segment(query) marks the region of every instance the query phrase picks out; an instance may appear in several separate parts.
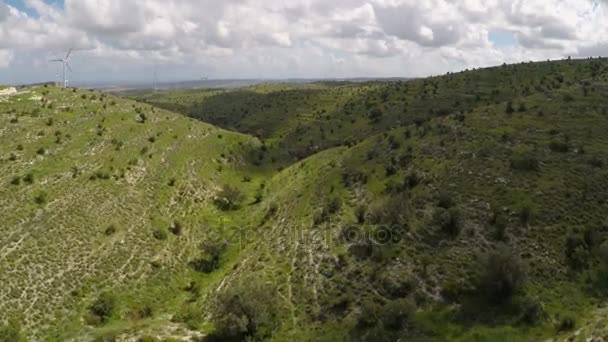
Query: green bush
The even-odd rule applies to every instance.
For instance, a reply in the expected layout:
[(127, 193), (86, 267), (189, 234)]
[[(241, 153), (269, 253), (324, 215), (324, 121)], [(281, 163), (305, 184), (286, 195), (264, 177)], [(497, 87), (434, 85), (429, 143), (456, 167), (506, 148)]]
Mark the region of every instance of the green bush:
[(167, 231), (163, 229), (159, 228), (153, 231), (153, 235), (155, 239), (160, 240), (166, 240), (168, 237)]
[(0, 342), (27, 342), (26, 338), (22, 334), (20, 325), (16, 320), (11, 320), (6, 323), (0, 322)]
[(557, 331), (560, 332), (566, 331), (570, 331), (574, 329), (576, 325), (576, 319), (572, 316), (568, 315), (561, 318), (556, 327)]
[(217, 208), (223, 211), (237, 210), (240, 206), (244, 198), (244, 196), (240, 190), (236, 188), (229, 185), (226, 185), (219, 191), (215, 198), (214, 202)]
[(448, 235), (453, 238), (456, 238), (460, 233), (462, 229), (463, 225), (463, 217), (462, 213), (459, 208), (453, 207), (448, 209), (440, 208), (437, 209), (434, 215), (435, 222), (438, 225), (442, 232)]
[(478, 277), (476, 281), (476, 289), (478, 293), (484, 296), (491, 303), (497, 304), (509, 301), (513, 295), (522, 290), (525, 280), (525, 273), (524, 268), (518, 256), (505, 244), (499, 244), (498, 246), (479, 258), (478, 271)]
[(511, 168), (516, 170), (525, 171), (538, 171), (540, 168), (540, 163), (533, 154), (529, 151), (521, 151), (516, 153), (511, 157), (510, 164)]
[(48, 199), (48, 197), (47, 193), (43, 191), (39, 191), (34, 198), (34, 202), (39, 205), (42, 205), (46, 203)]
[(117, 229), (115, 225), (110, 225), (105, 229), (104, 234), (107, 236), (114, 235), (112, 234), (116, 233)]
[(409, 223), (408, 219), (410, 214), (408, 199), (403, 194), (396, 194), (394, 195), (382, 197), (374, 202), (373, 202), (367, 215), (367, 219), (370, 224), (378, 225), (397, 226), (403, 227), (404, 229), (408, 227)]
[(172, 233), (177, 236), (181, 235), (183, 231), (183, 226), (181, 222), (179, 221), (174, 221), (170, 228), (169, 228), (171, 232)]
[(89, 324), (96, 325), (101, 325), (107, 323), (110, 319), (116, 310), (117, 305), (115, 297), (109, 293), (105, 292), (99, 296), (96, 300), (89, 308), (90, 317), (89, 318)]
[(549, 148), (554, 152), (565, 153), (569, 151), (570, 147), (569, 143), (562, 141), (558, 141), (554, 140), (549, 143)]
[(384, 305), (381, 310), (380, 315), (381, 320), (384, 327), (390, 330), (401, 330), (407, 327), (410, 322), (412, 317), (415, 312), (416, 308), (415, 304), (410, 299), (396, 299), (398, 300), (391, 301)]
[(260, 340), (271, 335), (277, 327), (279, 320), (277, 319), (278, 309), (277, 294), (276, 289), (267, 286), (255, 281), (246, 284), (231, 288), (219, 296), (213, 318), (213, 322), (216, 328), (213, 334), (216, 337), (226, 339), (253, 338)]
[(202, 255), (198, 258), (190, 262), (190, 266), (195, 270), (199, 272), (206, 273), (210, 273), (214, 271), (219, 268), (221, 256), (224, 251), (226, 247), (226, 243), (224, 241), (214, 240), (206, 240), (200, 246)]

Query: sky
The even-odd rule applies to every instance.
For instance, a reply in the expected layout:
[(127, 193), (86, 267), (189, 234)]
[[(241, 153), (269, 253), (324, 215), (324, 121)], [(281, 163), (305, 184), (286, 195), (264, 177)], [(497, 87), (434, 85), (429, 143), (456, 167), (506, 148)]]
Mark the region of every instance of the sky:
[(571, 57), (608, 56), (608, 3), (601, 0), (0, 0), (0, 83), (16, 84), (60, 80), (61, 64), (48, 61), (63, 56), (74, 47), (70, 62), (73, 72), (69, 75), (75, 84), (97, 82), (151, 82), (156, 71), (159, 81), (195, 80), (205, 77), (218, 79), (239, 78), (285, 79), (291, 78), (404, 77), (421, 77), (501, 64)]

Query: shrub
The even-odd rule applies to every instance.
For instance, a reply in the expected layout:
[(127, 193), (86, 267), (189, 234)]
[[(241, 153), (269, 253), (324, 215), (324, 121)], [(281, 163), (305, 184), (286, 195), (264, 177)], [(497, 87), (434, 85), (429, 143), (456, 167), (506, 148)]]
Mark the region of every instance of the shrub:
[(334, 215), (340, 211), (342, 204), (340, 198), (334, 197), (325, 204), (321, 210), (321, 211), (316, 214), (313, 220), (314, 224), (317, 225), (328, 221), (331, 216)]
[(183, 231), (183, 226), (181, 222), (179, 221), (174, 221), (170, 228), (169, 228), (171, 232), (172, 233), (177, 236), (181, 235)]
[(574, 317), (569, 315), (562, 317), (558, 324), (556, 328), (558, 332), (569, 331), (574, 329), (576, 325), (576, 321)]
[(585, 269), (588, 267), (589, 259), (590, 255), (587, 249), (587, 245), (582, 237), (578, 234), (572, 234), (567, 237), (566, 242), (566, 247), (565, 252), (566, 260), (570, 268), (575, 271), (580, 271)]
[(197, 259), (190, 262), (190, 266), (197, 271), (205, 273), (210, 273), (219, 268), (220, 264), (220, 259), (222, 254), (226, 247), (225, 241), (207, 240), (202, 243), (201, 246), (202, 255)]
[(353, 169), (346, 169), (342, 174), (342, 180), (343, 184), (347, 187), (351, 187), (358, 184), (366, 184), (368, 181), (368, 177), (366, 173), (362, 171)]
[(540, 168), (540, 163), (533, 154), (529, 151), (521, 151), (514, 154), (511, 158), (510, 165), (512, 169), (523, 171), (538, 171)]
[(570, 147), (568, 143), (566, 142), (558, 141), (554, 140), (550, 142), (549, 147), (553, 152), (565, 153), (569, 151)]
[(25, 175), (23, 179), (24, 182), (29, 185), (33, 184), (35, 179), (33, 174), (31, 173), (29, 173)]
[(230, 289), (219, 296), (213, 318), (216, 329), (213, 334), (217, 337), (226, 339), (253, 338), (251, 339), (261, 340), (270, 335), (276, 328), (278, 320), (276, 316), (278, 312), (277, 294), (276, 289), (261, 284), (257, 282), (250, 282), (245, 285), (241, 285)]
[(236, 188), (229, 185), (225, 185), (222, 189), (216, 196), (214, 202), (218, 209), (224, 211), (237, 210), (240, 206), (244, 196), (240, 190)]
[(27, 342), (26, 338), (22, 335), (21, 330), (20, 324), (15, 320), (11, 320), (6, 323), (0, 322), (0, 342)]
[(541, 303), (537, 300), (529, 298), (526, 298), (524, 302), (521, 305), (521, 309), (522, 313), (520, 319), (522, 323), (529, 325), (534, 325), (540, 321), (545, 314), (544, 309)]
[(379, 315), (383, 325), (386, 329), (393, 330), (402, 330), (408, 325), (416, 309), (415, 304), (411, 300), (405, 299), (398, 299), (389, 302), (383, 306)]
[(513, 103), (509, 101), (506, 106), (505, 112), (508, 114), (510, 114), (514, 113), (515, 110), (513, 106)]
[(110, 225), (105, 229), (104, 234), (107, 236), (114, 235), (112, 234), (116, 233), (117, 229), (115, 225)]
[(166, 240), (168, 237), (166, 230), (160, 228), (153, 230), (153, 235), (155, 239), (160, 240)]
[(518, 216), (519, 214), (520, 223), (525, 226), (529, 225), (531, 222), (533, 218), (533, 209), (530, 203), (522, 203), (519, 209)]
[(357, 319), (357, 323), (359, 327), (370, 327), (376, 325), (380, 320), (380, 314), (381, 308), (380, 304), (375, 301), (371, 300), (365, 300), (361, 305), (359, 309), (360, 312)]
[(523, 266), (520, 260), (506, 244), (499, 244), (498, 246), (485, 255), (479, 258), (479, 274), (476, 283), (476, 288), (479, 293), (486, 297), (489, 302), (496, 304), (508, 301), (512, 296), (523, 288), (525, 278), (525, 274)]
[(404, 187), (411, 189), (412, 189), (419, 185), (421, 181), (421, 179), (417, 172), (412, 172), (405, 177), (404, 183)]
[(97, 299), (89, 308), (90, 317), (89, 318), (89, 323), (95, 325), (99, 325), (107, 323), (109, 321), (116, 309), (116, 301), (115, 297), (108, 293), (104, 291)]
[(10, 184), (13, 185), (20, 185), (21, 181), (21, 178), (19, 176), (15, 176), (11, 179)]
[(458, 207), (453, 207), (448, 209), (440, 208), (435, 212), (435, 221), (443, 233), (449, 235), (450, 237), (455, 238), (459, 235), (462, 229), (463, 223), (462, 213)]
[(377, 225), (399, 226), (405, 228), (408, 226), (409, 209), (408, 200), (405, 195), (399, 194), (389, 196), (380, 198), (373, 203), (372, 204), (367, 217), (369, 223)]
[(48, 196), (46, 192), (42, 191), (40, 191), (34, 198), (35, 203), (39, 205), (42, 205), (46, 203), (47, 201)]
[(441, 190), (438, 195), (438, 206), (445, 209), (448, 209), (455, 205), (451, 195), (447, 192), (445, 190)]

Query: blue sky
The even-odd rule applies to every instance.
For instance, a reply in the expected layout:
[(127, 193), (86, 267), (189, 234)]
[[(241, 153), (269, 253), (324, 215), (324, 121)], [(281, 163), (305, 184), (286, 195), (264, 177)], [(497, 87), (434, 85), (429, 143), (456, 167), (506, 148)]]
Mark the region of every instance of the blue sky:
[(516, 34), (512, 32), (503, 30), (493, 30), (488, 33), (488, 38), (493, 45), (498, 48), (503, 48), (514, 47), (518, 45), (518, 42)]
[[(35, 11), (28, 7), (23, 0), (5, 0), (5, 2), (9, 5), (18, 9), (23, 12), (24, 12), (33, 17), (37, 17), (38, 15)], [(64, 0), (41, 0), (44, 2), (51, 5), (57, 6), (63, 8), (64, 4)], [(125, 0), (128, 1), (130, 0)]]

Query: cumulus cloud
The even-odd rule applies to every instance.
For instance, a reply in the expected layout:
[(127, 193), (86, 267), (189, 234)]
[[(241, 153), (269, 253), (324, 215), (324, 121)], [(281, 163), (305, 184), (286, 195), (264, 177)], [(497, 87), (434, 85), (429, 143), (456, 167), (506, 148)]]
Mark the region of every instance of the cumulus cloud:
[[(292, 0), (143, 0), (135, 1), (113, 0), (65, 0), (63, 7), (41, 0), (20, 0), (37, 15), (28, 14), (0, 0), (0, 48), (3, 66), (16, 57), (24, 68), (13, 71), (25, 79), (42, 78), (51, 73), (43, 67), (46, 54), (52, 50), (66, 50), (72, 46), (78, 50), (77, 56), (88, 61), (81, 66), (81, 77), (102, 78), (110, 71), (122, 74), (126, 78), (145, 78), (138, 74), (146, 64), (177, 70), (202, 69), (212, 72), (217, 77), (323, 77), (366, 76), (421, 76), (526, 59), (540, 59), (608, 53), (607, 3), (594, 0)], [(505, 47), (490, 41), (490, 32), (511, 31), (517, 38), (517, 45)], [(28, 62), (36, 67), (26, 69)], [(5, 74), (0, 71), (0, 82)]]
[(10, 65), (13, 58), (13, 54), (12, 51), (3, 49), (0, 49), (0, 68), (6, 68)]

